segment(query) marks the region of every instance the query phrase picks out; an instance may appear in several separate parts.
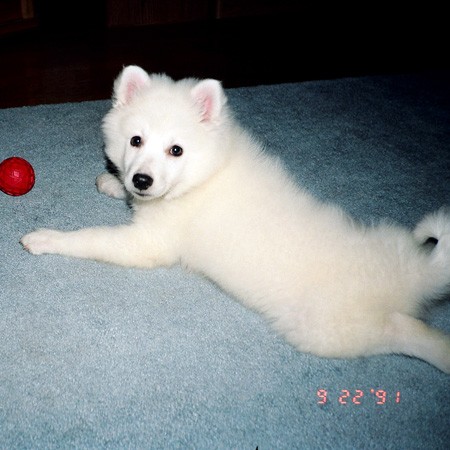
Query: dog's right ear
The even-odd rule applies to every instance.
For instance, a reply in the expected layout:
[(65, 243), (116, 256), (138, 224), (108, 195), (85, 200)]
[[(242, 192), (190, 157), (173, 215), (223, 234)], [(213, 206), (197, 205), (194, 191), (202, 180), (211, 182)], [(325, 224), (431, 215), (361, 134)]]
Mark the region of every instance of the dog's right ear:
[(116, 107), (128, 104), (135, 95), (138, 90), (150, 82), (150, 78), (146, 71), (145, 71), (139, 66), (130, 65), (125, 67), (117, 78), (114, 83), (113, 100), (113, 106)]

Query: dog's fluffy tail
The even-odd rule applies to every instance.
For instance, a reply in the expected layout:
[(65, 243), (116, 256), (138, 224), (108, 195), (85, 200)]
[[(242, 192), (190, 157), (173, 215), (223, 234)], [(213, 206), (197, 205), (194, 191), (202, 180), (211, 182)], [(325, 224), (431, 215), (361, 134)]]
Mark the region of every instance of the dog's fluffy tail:
[(450, 239), (450, 207), (443, 207), (437, 211), (427, 215), (422, 220), (416, 227), (414, 230), (414, 236), (422, 245), (431, 239), (434, 243), (438, 243), (447, 236), (447, 239)]
[(447, 292), (450, 288), (450, 207), (443, 207), (437, 211), (426, 216), (423, 219), (416, 227), (413, 232), (415, 237), (420, 244), (431, 243), (435, 245), (430, 254), (430, 264), (431, 272), (429, 281), (434, 283), (437, 290), (443, 293)]

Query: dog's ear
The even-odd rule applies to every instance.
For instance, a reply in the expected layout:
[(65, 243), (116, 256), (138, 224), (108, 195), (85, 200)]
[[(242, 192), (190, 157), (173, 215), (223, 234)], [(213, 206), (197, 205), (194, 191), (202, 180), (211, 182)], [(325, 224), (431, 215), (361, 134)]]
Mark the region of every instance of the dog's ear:
[(150, 82), (150, 78), (146, 71), (145, 71), (139, 66), (130, 65), (130, 66), (125, 67), (117, 78), (114, 83), (113, 102), (113, 106), (115, 107), (128, 104), (139, 89)]
[(195, 102), (199, 107), (201, 122), (214, 122), (218, 120), (221, 114), (223, 106), (225, 105), (227, 100), (224, 91), (220, 82), (213, 79), (206, 79), (198, 82), (191, 90), (191, 94)]

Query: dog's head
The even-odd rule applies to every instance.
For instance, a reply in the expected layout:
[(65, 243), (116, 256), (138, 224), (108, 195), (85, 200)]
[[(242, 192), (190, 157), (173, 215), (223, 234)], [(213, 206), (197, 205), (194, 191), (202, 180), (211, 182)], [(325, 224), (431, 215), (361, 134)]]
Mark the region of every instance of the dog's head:
[(210, 79), (203, 80), (185, 79), (176, 82), (164, 74), (149, 75), (138, 66), (127, 66), (114, 82), (113, 106), (104, 119), (103, 126), (106, 155), (116, 167), (126, 190), (133, 196), (140, 199), (149, 200), (157, 198), (176, 198), (208, 179), (221, 165), (227, 156), (221, 151), (228, 117), (226, 106), (226, 96), (219, 81)]

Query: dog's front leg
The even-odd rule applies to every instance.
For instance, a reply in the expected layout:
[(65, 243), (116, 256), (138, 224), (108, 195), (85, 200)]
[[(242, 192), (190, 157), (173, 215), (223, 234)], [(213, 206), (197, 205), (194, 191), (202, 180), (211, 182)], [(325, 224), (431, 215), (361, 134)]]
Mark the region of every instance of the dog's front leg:
[(173, 263), (169, 249), (165, 247), (164, 240), (161, 236), (156, 238), (150, 234), (148, 230), (144, 230), (134, 224), (115, 227), (103, 227), (89, 228), (66, 232), (47, 229), (39, 229), (24, 236), (20, 241), (24, 248), (33, 254), (38, 255), (48, 253), (95, 260), (126, 266), (145, 267), (153, 267), (161, 265), (169, 265)]

